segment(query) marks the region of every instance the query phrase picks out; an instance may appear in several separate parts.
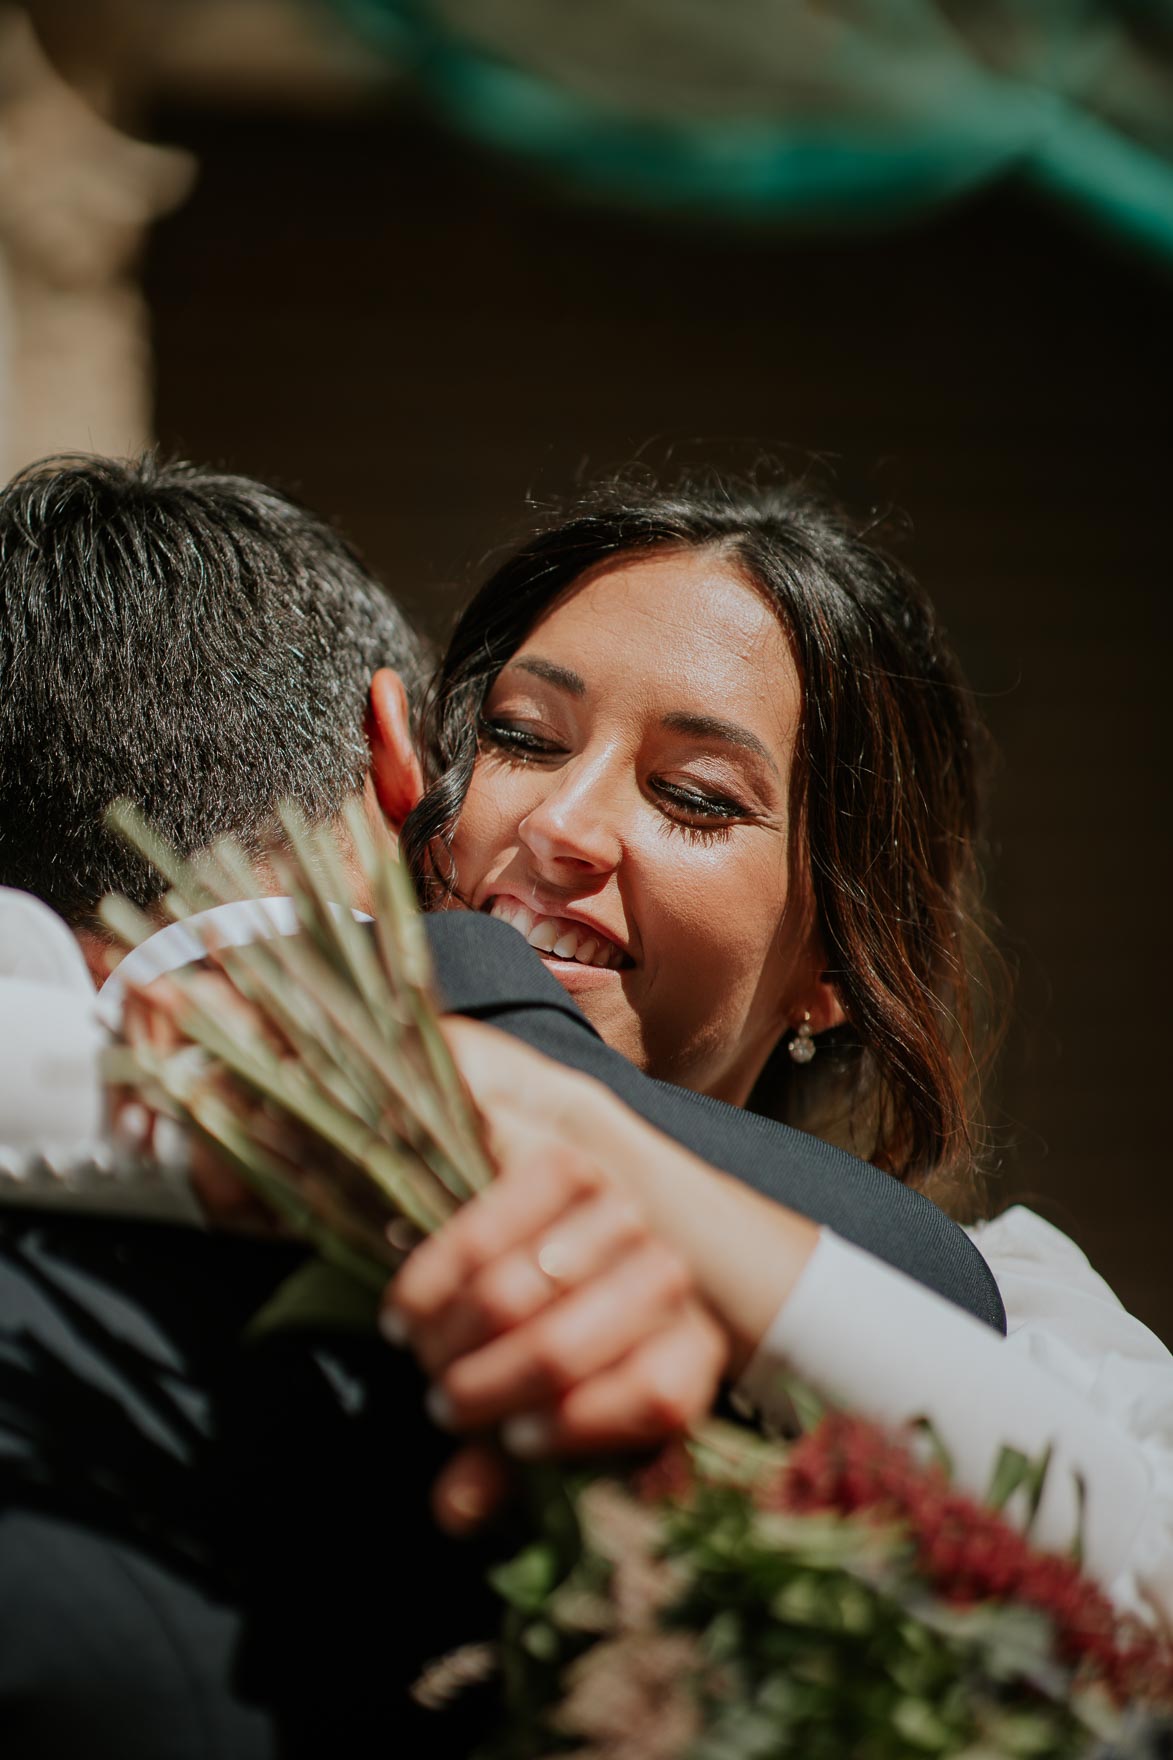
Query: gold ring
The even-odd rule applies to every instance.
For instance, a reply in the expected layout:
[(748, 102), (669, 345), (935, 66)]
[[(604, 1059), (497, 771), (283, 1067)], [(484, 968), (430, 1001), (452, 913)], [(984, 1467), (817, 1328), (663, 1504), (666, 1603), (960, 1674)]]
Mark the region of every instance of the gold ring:
[(562, 1289), (570, 1280), (570, 1267), (565, 1245), (558, 1242), (557, 1237), (552, 1237), (540, 1246), (535, 1254), (535, 1262), (539, 1270), (555, 1289)]

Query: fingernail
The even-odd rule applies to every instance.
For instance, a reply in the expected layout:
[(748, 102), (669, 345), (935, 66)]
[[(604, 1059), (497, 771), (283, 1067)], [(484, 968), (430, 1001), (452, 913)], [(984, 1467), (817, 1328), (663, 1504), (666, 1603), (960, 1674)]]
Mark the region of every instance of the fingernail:
[(191, 1139), (187, 1130), (175, 1121), (161, 1116), (156, 1122), (153, 1143), (155, 1159), (159, 1166), (173, 1175), (188, 1174), (191, 1170)]
[(388, 1241), (395, 1250), (406, 1256), (424, 1239), (421, 1230), (405, 1218), (395, 1218), (387, 1224), (384, 1232)]
[(115, 1135), (126, 1149), (141, 1150), (149, 1140), (151, 1125), (150, 1115), (142, 1104), (132, 1102), (124, 1106), (118, 1114), (115, 1127)]
[(479, 1520), (486, 1512), (487, 1504), (483, 1495), (471, 1486), (455, 1486), (445, 1491), (445, 1500), (451, 1511), (463, 1520), (471, 1523)]
[(399, 1310), (393, 1306), (385, 1305), (380, 1310), (378, 1321), (378, 1328), (382, 1337), (390, 1346), (400, 1349), (406, 1348), (409, 1341), (409, 1330), (407, 1322)]
[(522, 1459), (537, 1458), (548, 1451), (552, 1437), (552, 1427), (548, 1419), (536, 1414), (523, 1414), (509, 1420), (503, 1425), (501, 1432), (501, 1444), (507, 1452)]
[(574, 1273), (573, 1256), (573, 1242), (557, 1234), (551, 1234), (541, 1246), (535, 1255), (537, 1266), (555, 1287), (571, 1281)]
[(454, 1407), (448, 1395), (438, 1386), (432, 1386), (428, 1391), (425, 1400), (425, 1408), (433, 1423), (443, 1430), (450, 1431), (456, 1429), (456, 1416)]

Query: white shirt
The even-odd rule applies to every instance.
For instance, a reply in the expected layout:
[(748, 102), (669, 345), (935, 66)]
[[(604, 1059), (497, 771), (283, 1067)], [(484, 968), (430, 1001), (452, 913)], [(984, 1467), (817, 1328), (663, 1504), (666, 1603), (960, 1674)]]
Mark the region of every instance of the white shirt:
[(957, 1482), (979, 1497), (987, 1491), (1001, 1446), (1012, 1446), (1033, 1458), (1053, 1449), (1034, 1534), (1040, 1546), (1068, 1550), (1080, 1524), (1076, 1473), (1087, 1487), (1083, 1534), (1085, 1564), (1120, 1606), (1151, 1619), (1154, 1607), (1173, 1621), (1173, 1356), (1152, 1332), (1127, 1312), (1071, 1240), (1031, 1211), (1019, 1206), (970, 1231), (997, 1280), (1007, 1310), (1008, 1334), (1004, 1341), (978, 1320), (826, 1230), (791, 1296), (776, 1316), (742, 1378), (741, 1390), (767, 1420), (787, 1411), (780, 1368), (802, 1377), (832, 1401), (887, 1425), (927, 1416), (951, 1457)]
[(187, 1179), (187, 1134), (168, 1120), (156, 1121), (149, 1159), (124, 1141), (110, 1142), (100, 1056), (120, 1024), (126, 990), (203, 958), (208, 948), (244, 944), (267, 934), (293, 934), (299, 926), (292, 900), (277, 897), (231, 903), (164, 927), (126, 955), (97, 994), (75, 938), (57, 915), (30, 895), (0, 887), (0, 1202), (142, 1216), (203, 1227), (207, 1219)]
[[(119, 1027), (127, 986), (143, 987), (165, 974), (204, 959), (209, 947), (221, 948), (244, 945), (267, 936), (296, 934), (300, 926), (294, 902), (288, 897), (268, 896), (216, 906), (163, 927), (126, 954), (98, 992), (97, 1017), (113, 1031)], [(365, 913), (354, 911), (355, 919), (365, 922), (372, 920)]]
[(81, 1153), (101, 1137), (105, 1121), (105, 1098), (97, 1059), (106, 1037), (97, 1019), (95, 990), (77, 942), (62, 920), (39, 900), (10, 888), (0, 888), (0, 1143), (21, 1151), (49, 1148), (53, 1152)]
[[(1008, 1339), (827, 1230), (743, 1377), (741, 1387), (767, 1418), (786, 1408), (778, 1388), (780, 1366), (805, 1378), (826, 1396), (880, 1422), (896, 1423), (927, 1414), (952, 1457), (957, 1481), (980, 1496), (987, 1489), (999, 1448), (1008, 1443), (1035, 1457), (1050, 1443), (1054, 1452), (1036, 1532), (1040, 1543), (1065, 1550), (1074, 1536), (1078, 1513), (1073, 1474), (1079, 1470), (1087, 1486), (1085, 1556), (1089, 1568), (1121, 1604), (1145, 1614), (1154, 1604), (1173, 1619), (1173, 1357), (1151, 1332), (1126, 1312), (1074, 1243), (1035, 1214), (1018, 1207), (970, 1232), (998, 1282), (1008, 1314)], [(127, 981), (143, 982), (202, 956), (202, 932), (213, 929), (218, 946), (245, 942), (260, 932), (290, 933), (297, 922), (286, 900), (226, 906), (162, 930), (125, 958), (96, 1001), (87, 972), (66, 926), (36, 901), (0, 888), (0, 1143), (81, 1140), (99, 1132), (103, 1106), (97, 1059), (106, 1036), (99, 1019), (116, 1026)]]

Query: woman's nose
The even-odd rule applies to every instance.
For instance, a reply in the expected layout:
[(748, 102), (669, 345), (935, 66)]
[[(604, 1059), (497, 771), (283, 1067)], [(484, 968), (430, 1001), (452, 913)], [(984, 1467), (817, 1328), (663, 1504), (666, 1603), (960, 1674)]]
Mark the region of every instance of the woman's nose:
[(618, 866), (623, 848), (613, 789), (608, 787), (603, 777), (593, 769), (568, 767), (552, 776), (547, 790), (518, 826), (519, 840), (544, 867), (566, 874), (609, 874)]

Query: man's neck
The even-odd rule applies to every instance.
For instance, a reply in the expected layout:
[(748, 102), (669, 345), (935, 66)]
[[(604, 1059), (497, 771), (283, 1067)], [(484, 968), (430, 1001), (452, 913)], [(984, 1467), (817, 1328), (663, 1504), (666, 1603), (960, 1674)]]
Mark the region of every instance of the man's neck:
[(110, 974), (120, 962), (125, 951), (106, 936), (97, 931), (87, 928), (79, 928), (72, 931), (84, 958), (95, 987), (99, 990)]

